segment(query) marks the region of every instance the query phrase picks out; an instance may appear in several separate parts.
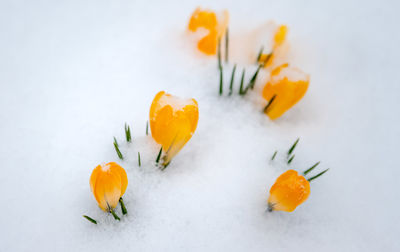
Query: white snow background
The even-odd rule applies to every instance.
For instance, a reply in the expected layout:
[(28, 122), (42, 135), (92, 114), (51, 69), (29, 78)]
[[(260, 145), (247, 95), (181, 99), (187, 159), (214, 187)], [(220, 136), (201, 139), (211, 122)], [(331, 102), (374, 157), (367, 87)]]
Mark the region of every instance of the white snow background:
[[(342, 251), (400, 251), (399, 209), (400, 205), (398, 154), (400, 84), (399, 80), (400, 36), (398, 31), (400, 6), (398, 1), (297, 1), (293, 0), (267, 1), (40, 1), (0, 0), (0, 156), (1, 164), (0, 251)], [(218, 74), (216, 58), (200, 54), (186, 32), (189, 17), (197, 6), (230, 10), (231, 47), (247, 34), (269, 20), (288, 25), (293, 63), (311, 76), (310, 88), (302, 101), (278, 120), (272, 121), (260, 112), (264, 105), (257, 97), (264, 82), (265, 75), (261, 74), (255, 91), (245, 98), (218, 96)], [(151, 101), (160, 89), (176, 95), (198, 99), (200, 115), (198, 127), (193, 137), (163, 173), (152, 166), (159, 147), (144, 131)], [(89, 178), (92, 170), (99, 163), (117, 161), (127, 170), (129, 183), (124, 199), (129, 212), (119, 223), (99, 209), (89, 187)], [(329, 172), (311, 183), (311, 196), (292, 213), (266, 212), (268, 192), (275, 179), (289, 167), (301, 171), (321, 160), (318, 171), (330, 167)], [(285, 152), (298, 136), (301, 140), (295, 151), (296, 157), (290, 166), (285, 165)], [(120, 163), (112, 144), (113, 136), (117, 137), (126, 160)], [(131, 124), (133, 143), (128, 145), (124, 142), (124, 122)], [(84, 213), (100, 221), (95, 226), (81, 217)], [(142, 167), (137, 167), (137, 150), (142, 153)], [(269, 162), (274, 150), (279, 150), (277, 160)], [(231, 63), (226, 69), (226, 76), (230, 73)]]

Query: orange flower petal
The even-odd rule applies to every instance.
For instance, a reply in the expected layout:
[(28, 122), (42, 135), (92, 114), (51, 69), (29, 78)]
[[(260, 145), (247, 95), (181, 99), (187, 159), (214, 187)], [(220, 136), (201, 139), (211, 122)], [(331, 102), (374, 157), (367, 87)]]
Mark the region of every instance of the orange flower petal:
[(275, 32), (274, 41), (274, 49), (280, 46), (285, 42), (288, 29), (286, 25), (283, 25), (279, 26), (276, 33)]
[(120, 197), (122, 197), (124, 194), (126, 190), (128, 183), (127, 175), (125, 170), (120, 166), (116, 163), (115, 162), (111, 162), (107, 164), (110, 165), (110, 169), (111, 169), (113, 173), (120, 177), (121, 183), (121, 193)]
[(277, 67), (272, 71), (271, 72), (271, 76), (275, 76), (279, 74), (281, 71), (283, 69), (289, 66), (289, 64), (287, 63), (285, 63)]
[(218, 41), (217, 34), (215, 30), (211, 30), (209, 34), (201, 39), (198, 43), (198, 49), (202, 52), (208, 55), (215, 55), (217, 51)]
[(93, 171), (90, 179), (90, 183), (91, 189), (97, 201), (100, 208), (105, 211), (110, 211), (116, 207), (120, 198), (124, 193), (127, 187), (128, 182), (126, 172), (122, 167), (112, 161), (111, 163), (106, 164), (97, 166)]
[(197, 31), (199, 28), (203, 28), (207, 30), (208, 34), (203, 37), (198, 43), (198, 49), (202, 52), (208, 55), (215, 55), (217, 51), (218, 41), (220, 37), (224, 34), (227, 28), (229, 20), (229, 15), (227, 11), (224, 11), (221, 15), (217, 16), (214, 12), (197, 8), (192, 15), (189, 22), (188, 29), (193, 32)]
[(150, 125), (152, 136), (156, 142), (162, 145), (166, 155), (164, 163), (168, 163), (183, 147), (190, 139), (196, 129), (198, 120), (198, 103), (193, 99), (183, 99), (167, 94), (163, 90), (155, 96), (150, 109)]
[(210, 11), (201, 10), (200, 8), (197, 8), (192, 15), (190, 19), (188, 29), (194, 32), (199, 28), (204, 28), (208, 30), (212, 30), (216, 29), (217, 25), (217, 18), (215, 13)]
[(263, 90), (263, 97), (268, 101), (272, 99), (272, 97), (276, 95), (274, 100), (265, 113), (273, 120), (278, 118), (297, 103), (305, 94), (308, 88), (309, 84), (309, 76), (297, 69), (288, 67), (284, 64), (273, 70), (271, 74), (271, 78), (265, 86)]
[(289, 170), (279, 176), (270, 190), (270, 195), (268, 201), (269, 206), (274, 210), (279, 211), (284, 211), (291, 212), (295, 210), (297, 206), (303, 203), (308, 197), (310, 193), (310, 185), (308, 181), (304, 177), (300, 175), (294, 170)]
[[(288, 29), (286, 25), (281, 25), (277, 27), (277, 28), (273, 38), (273, 45), (271, 51), (272, 55), (266, 54), (262, 54), (260, 57), (259, 62), (260, 64), (264, 64), (264, 67), (275, 67), (279, 64), (281, 64), (286, 61), (286, 56), (289, 48), (287, 43), (286, 45), (285, 43), (287, 35)], [(267, 57), (269, 57), (267, 61), (266, 62)]]

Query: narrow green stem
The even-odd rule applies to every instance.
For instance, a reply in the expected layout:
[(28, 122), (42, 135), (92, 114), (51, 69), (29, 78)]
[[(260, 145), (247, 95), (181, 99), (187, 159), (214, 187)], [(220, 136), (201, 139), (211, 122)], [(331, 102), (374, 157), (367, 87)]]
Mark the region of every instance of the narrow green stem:
[(242, 70), (241, 80), (240, 84), (239, 95), (243, 95), (243, 89), (244, 81), (245, 73), (245, 69)]
[(156, 159), (156, 163), (158, 164), (160, 160), (162, 152), (162, 145), (161, 147), (158, 154)]
[(86, 215), (83, 215), (83, 217), (94, 224), (97, 224), (97, 221), (90, 217)]
[(291, 147), (288, 151), (288, 156), (293, 152), (297, 145), (299, 141), (299, 138), (298, 138)]
[(267, 113), (272, 104), (275, 99), (277, 95), (275, 94), (269, 101), (267, 105), (265, 107), (263, 111), (265, 113)]
[(256, 64), (260, 63), (259, 62), (264, 49), (264, 45), (263, 47), (262, 45), (258, 54)]
[(220, 81), (219, 86), (219, 95), (221, 96), (223, 93), (223, 70), (221, 65), (219, 69), (220, 71), (220, 78), (219, 83)]
[(330, 169), (329, 168), (316, 175), (308, 179), (309, 183), (310, 182), (315, 179), (321, 176), (326, 172)]
[(127, 142), (131, 142), (131, 134), (129, 124), (128, 126), (126, 122), (125, 125), (125, 130), (126, 140)]
[(162, 163), (160, 167), (160, 170), (163, 171), (167, 168), (171, 161), (171, 159), (169, 155), (169, 151), (172, 149), (176, 142), (176, 140), (179, 134), (179, 132), (177, 132), (172, 142), (166, 151), (164, 149), (164, 155), (162, 159), (163, 162)]
[(244, 94), (246, 94), (249, 89), (254, 89), (255, 84), (256, 80), (257, 77), (260, 70), (262, 66), (261, 64), (260, 64), (250, 80), (249, 83), (245, 89), (243, 93)]
[(114, 138), (114, 143), (113, 143), (118, 156), (121, 160), (123, 160), (123, 156), (119, 149), (119, 146), (117, 141), (115, 137)]
[(272, 160), (274, 160), (278, 152), (279, 151), (275, 151), (271, 159)]
[(141, 167), (141, 159), (140, 152), (138, 152), (138, 166)]
[(306, 175), (310, 172), (316, 167), (320, 164), (320, 161), (318, 162), (311, 167), (302, 173), (305, 175)]
[(267, 210), (268, 212), (272, 212), (274, 209), (275, 203), (268, 203), (268, 206)]
[(233, 68), (230, 82), (229, 91), (229, 96), (232, 94), (233, 90), (233, 85), (235, 74), (236, 69), (237, 65), (235, 64)]
[(120, 204), (121, 204), (121, 208), (123, 215), (126, 215), (128, 212), (124, 204), (124, 202), (122, 196), (119, 200)]
[(148, 135), (148, 131), (149, 123), (150, 122), (146, 121), (146, 135)]
[(161, 169), (160, 167), (161, 171), (163, 171), (170, 165), (171, 161), (170, 161), (166, 163), (165, 162), (163, 163)]
[(117, 215), (113, 209), (110, 209), (110, 213), (113, 215), (114, 219), (115, 219), (119, 221), (120, 221), (120, 217)]
[(273, 55), (272, 51), (271, 53), (267, 55), (265, 60), (264, 61), (262, 65), (263, 66), (267, 65), (267, 64), (272, 56)]
[(288, 161), (287, 163), (290, 164), (293, 160), (295, 156), (294, 154)]
[(257, 69), (250, 81), (249, 86), (251, 89), (254, 89), (255, 84), (256, 80), (257, 77), (260, 70), (262, 66), (261, 64), (260, 64)]

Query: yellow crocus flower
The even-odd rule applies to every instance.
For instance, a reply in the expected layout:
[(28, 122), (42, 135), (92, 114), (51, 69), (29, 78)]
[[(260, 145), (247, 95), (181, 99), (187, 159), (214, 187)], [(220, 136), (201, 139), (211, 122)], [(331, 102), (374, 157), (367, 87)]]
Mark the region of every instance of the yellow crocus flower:
[(217, 16), (214, 11), (204, 10), (197, 8), (192, 15), (189, 22), (188, 29), (193, 32), (196, 32), (199, 28), (203, 28), (207, 30), (208, 34), (201, 39), (198, 43), (198, 49), (202, 52), (208, 55), (215, 55), (217, 51), (218, 41), (225, 33), (228, 25), (229, 19), (229, 13), (225, 10), (221, 14)]
[(111, 162), (106, 164), (98, 165), (93, 171), (90, 178), (90, 184), (91, 190), (94, 195), (97, 202), (99, 206), (103, 211), (110, 212), (117, 206), (120, 199), (122, 197), (126, 190), (128, 183), (127, 175), (125, 171), (121, 166), (114, 162)]
[(308, 197), (310, 193), (310, 184), (308, 180), (303, 176), (298, 174), (298, 172), (294, 170), (289, 170), (279, 176), (270, 190), (270, 195), (268, 201), (268, 211), (282, 211), (291, 212), (295, 210), (297, 206), (303, 203)]
[(268, 67), (272, 66), (272, 67), (277, 64), (276, 61), (284, 55), (285, 55), (287, 49), (283, 46), (286, 41), (286, 40), (288, 29), (286, 25), (281, 25), (277, 27), (277, 28), (273, 38), (273, 42), (272, 51), (268, 54), (261, 54), (259, 61), (260, 64), (263, 64), (264, 67)]
[(198, 102), (194, 99), (184, 99), (168, 94), (161, 90), (155, 97), (151, 105), (150, 112), (150, 125), (152, 136), (156, 142), (162, 145), (162, 148), (165, 153), (163, 160), (163, 164), (164, 166), (168, 165), (171, 160), (183, 147), (190, 139), (195, 131), (197, 126), (199, 116), (198, 107)]
[(309, 76), (296, 68), (289, 67), (287, 63), (274, 69), (271, 73), (271, 77), (265, 86), (262, 94), (265, 99), (269, 102), (267, 106), (264, 110), (264, 114), (265, 113), (273, 120), (278, 118), (297, 103), (305, 94), (308, 88), (309, 84)]

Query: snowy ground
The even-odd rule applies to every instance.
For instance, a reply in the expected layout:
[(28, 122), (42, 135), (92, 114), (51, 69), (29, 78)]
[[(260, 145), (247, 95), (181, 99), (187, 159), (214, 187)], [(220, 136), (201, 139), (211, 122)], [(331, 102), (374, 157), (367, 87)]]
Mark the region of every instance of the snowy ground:
[[(0, 185), (3, 201), (0, 213), (0, 251), (290, 251), (399, 251), (400, 218), (398, 213), (400, 194), (398, 187), (400, 172), (397, 161), (400, 128), (398, 115), (400, 86), (398, 75), (400, 53), (399, 16), (399, 3), (395, 1), (264, 1), (158, 1), (36, 1), (0, 0), (0, 159), (2, 163)], [(195, 51), (185, 31), (189, 16), (197, 5), (220, 10), (226, 8), (230, 11), (232, 42), (268, 20), (288, 24), (294, 63), (312, 76), (310, 86), (304, 100), (274, 123), (261, 114), (256, 92), (243, 99), (236, 97), (217, 97), (218, 75), (215, 58), (208, 58)], [(151, 100), (160, 89), (184, 97), (195, 97), (199, 103), (200, 119), (195, 135), (164, 173), (151, 168), (159, 147), (144, 132)], [(331, 168), (327, 174), (312, 183), (310, 198), (293, 213), (265, 213), (269, 188), (280, 173), (287, 169), (282, 155), (273, 163), (268, 161), (275, 149), (285, 151), (297, 137), (301, 137), (291, 168), (302, 170), (321, 160), (321, 168)], [(128, 170), (129, 186), (124, 198), (130, 213), (119, 224), (99, 209), (90, 191), (88, 180), (92, 169), (101, 162), (117, 161)], [(132, 125), (134, 142), (128, 147), (123, 140), (123, 125), (126, 121)], [(112, 145), (112, 136), (118, 137), (127, 160), (120, 163)], [(96, 226), (83, 219), (81, 214), (89, 214), (101, 223)], [(142, 167), (138, 169), (136, 157), (138, 149), (142, 154)], [(256, 90), (263, 84), (260, 77)]]

